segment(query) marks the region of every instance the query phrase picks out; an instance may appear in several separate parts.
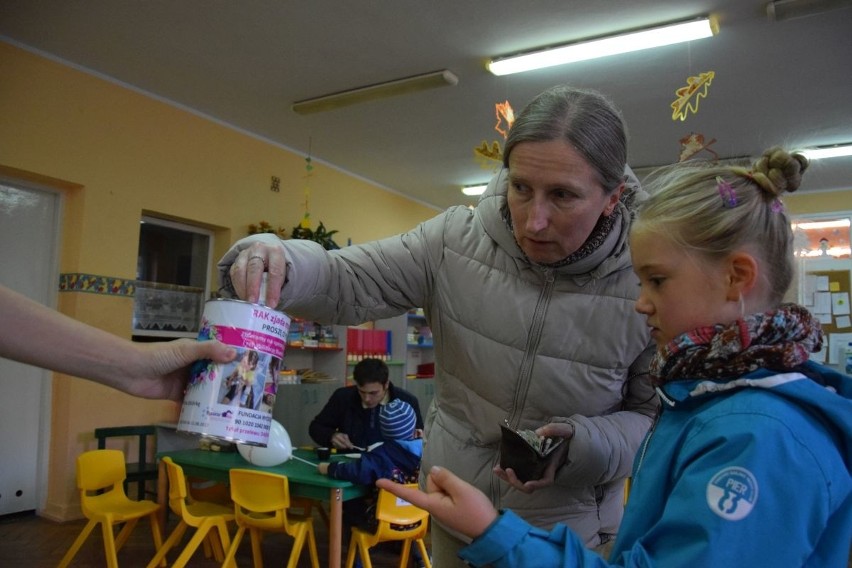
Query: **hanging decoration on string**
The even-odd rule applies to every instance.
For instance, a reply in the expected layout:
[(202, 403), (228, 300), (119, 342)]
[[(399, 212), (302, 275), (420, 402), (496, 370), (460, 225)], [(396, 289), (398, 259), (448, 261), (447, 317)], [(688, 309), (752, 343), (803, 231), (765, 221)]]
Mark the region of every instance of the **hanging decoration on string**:
[(308, 154), (305, 159), (305, 170), (306, 172), (304, 176), (304, 214), (298, 226), (293, 231), (293, 238), (300, 238), (296, 236), (296, 230), (301, 229), (310, 231), (311, 227), (310, 214), (310, 200), (311, 180), (313, 173), (314, 166), (313, 168), (311, 152), (312, 150), (312, 139), (309, 137), (309, 147)]
[(706, 142), (703, 134), (693, 132), (679, 140), (681, 146), (681, 150), (679, 158), (679, 162), (686, 161), (700, 152), (705, 151), (713, 155), (714, 160), (718, 160), (719, 156), (710, 146), (716, 142), (715, 137)]
[[(495, 169), (494, 161), (499, 165), (502, 161), (503, 156), (500, 142), (496, 140), (491, 142), (484, 140), (480, 144), (474, 148), (474, 153), (477, 160), (484, 169)], [(515, 119), (513, 110), (509, 102), (495, 103), (495, 113), (497, 121), (494, 129), (503, 136), (504, 141)]]
[(340, 247), (332, 238), (339, 231), (326, 229), (326, 228), (321, 220), (315, 230), (311, 228), (310, 207), (311, 179), (312, 180), (314, 167), (312, 163), (311, 150), (311, 142), (309, 139), (309, 152), (305, 159), (304, 192), (304, 212), (301, 220), (297, 226), (292, 229), (291, 233), (291, 237), (295, 239), (303, 239), (315, 241), (321, 245), (327, 250), (339, 249)]
[(676, 100), (671, 104), (673, 111), (672, 116), (672, 120), (680, 119), (682, 122), (686, 119), (689, 113), (696, 114), (698, 110), (698, 106), (701, 99), (707, 96), (708, 89), (715, 76), (715, 71), (708, 71), (695, 76), (687, 77), (687, 86), (679, 88), (675, 91), (677, 96)]

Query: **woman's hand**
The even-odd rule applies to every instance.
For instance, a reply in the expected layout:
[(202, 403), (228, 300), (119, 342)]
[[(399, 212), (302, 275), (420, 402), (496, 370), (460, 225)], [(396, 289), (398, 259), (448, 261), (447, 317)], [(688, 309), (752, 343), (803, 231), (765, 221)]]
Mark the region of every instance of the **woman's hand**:
[(229, 269), (231, 283), (238, 297), (249, 302), (258, 303), (262, 276), (264, 272), (268, 273), (266, 290), (265, 305), (272, 308), (276, 307), (279, 303), (281, 290), (286, 279), (286, 258), (283, 245), (278, 240), (266, 242), (253, 242), (249, 248), (240, 251)]
[(574, 425), (570, 423), (553, 422), (540, 427), (535, 431), (538, 436), (547, 437), (560, 437), (566, 439), (554, 452), (541, 478), (537, 480), (530, 480), (526, 482), (520, 481), (511, 468), (504, 470), (498, 465), (491, 470), (501, 479), (520, 491), (529, 494), (539, 489), (550, 486), (554, 483), (557, 469), (563, 464), (568, 450), (570, 438), (574, 436)]
[(431, 469), (427, 479), (427, 492), (405, 487), (388, 479), (381, 479), (376, 482), (377, 486), (390, 492), (422, 509), (426, 510), (441, 523), (451, 529), (472, 538), (479, 537), (494, 521), (499, 516), (488, 498), (483, 493), (448, 470), (436, 466)]

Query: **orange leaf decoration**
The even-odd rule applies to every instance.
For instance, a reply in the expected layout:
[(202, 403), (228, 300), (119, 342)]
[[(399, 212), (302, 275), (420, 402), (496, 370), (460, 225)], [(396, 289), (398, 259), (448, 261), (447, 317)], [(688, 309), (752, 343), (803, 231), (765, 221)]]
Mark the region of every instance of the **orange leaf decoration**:
[[(494, 129), (501, 134), (504, 139), (507, 137), (508, 131), (511, 127), (515, 119), (513, 110), (509, 102), (505, 101), (504, 103), (495, 103), (495, 113), (497, 118), (497, 122)], [(501, 124), (505, 122), (505, 126), (501, 128)]]

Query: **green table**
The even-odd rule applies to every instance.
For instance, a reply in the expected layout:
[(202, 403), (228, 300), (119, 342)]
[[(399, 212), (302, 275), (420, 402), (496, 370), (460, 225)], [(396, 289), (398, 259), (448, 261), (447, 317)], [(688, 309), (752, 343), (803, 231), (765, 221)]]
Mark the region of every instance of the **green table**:
[[(315, 467), (293, 458), (280, 465), (271, 467), (262, 467), (251, 464), (237, 452), (218, 452), (196, 449), (158, 452), (158, 458), (169, 456), (172, 461), (182, 467), (186, 475), (215, 481), (228, 482), (230, 469), (237, 468), (251, 469), (286, 475), (289, 481), (289, 488), (292, 496), (304, 497), (329, 503), (329, 567), (340, 568), (342, 553), (342, 502), (365, 495), (368, 491), (368, 487), (330, 478), (318, 473)], [(158, 500), (161, 505), (161, 526), (165, 526), (165, 516), (168, 505), (168, 477), (164, 465), (161, 460), (159, 469), (158, 488)], [(296, 449), (293, 455), (317, 463), (315, 452), (308, 450)], [(332, 461), (351, 459), (343, 456), (332, 455)]]

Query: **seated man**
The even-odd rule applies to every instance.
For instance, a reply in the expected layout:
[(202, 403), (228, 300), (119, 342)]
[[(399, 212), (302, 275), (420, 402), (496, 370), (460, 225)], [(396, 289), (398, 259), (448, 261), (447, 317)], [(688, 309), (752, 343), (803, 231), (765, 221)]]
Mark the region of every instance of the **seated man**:
[(354, 368), (353, 375), (356, 387), (341, 387), (333, 393), (324, 407), (309, 425), (309, 434), (314, 441), (321, 446), (346, 450), (358, 449), (363, 451), (373, 444), (383, 441), (380, 431), (378, 416), (379, 406), (394, 400), (400, 399), (408, 403), (414, 411), (416, 419), (416, 429), (422, 434), (423, 422), (416, 396), (402, 389), (396, 388), (389, 380), (389, 371), (387, 365), (379, 359), (368, 358), (359, 362)]

